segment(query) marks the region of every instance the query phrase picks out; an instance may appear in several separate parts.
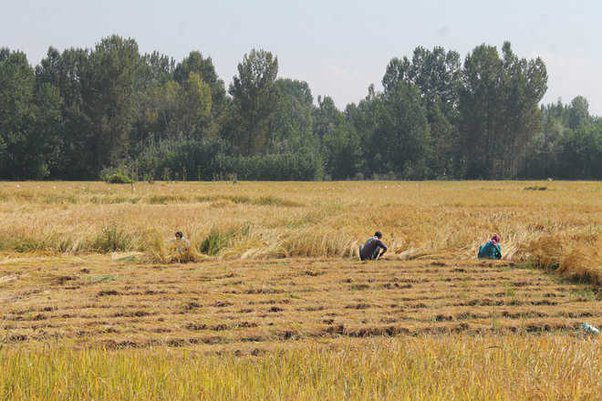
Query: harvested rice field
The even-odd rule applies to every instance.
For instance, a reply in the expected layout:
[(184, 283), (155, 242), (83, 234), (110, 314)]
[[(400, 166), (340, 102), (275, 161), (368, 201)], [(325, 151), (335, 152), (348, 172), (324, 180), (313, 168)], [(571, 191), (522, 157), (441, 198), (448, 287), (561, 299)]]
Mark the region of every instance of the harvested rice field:
[[(602, 184), (591, 182), (486, 182), (212, 183), (138, 183), (132, 186), (99, 183), (9, 182), (0, 189), (0, 400), (174, 400), (475, 400), (598, 400), (602, 391), (602, 337), (582, 330), (583, 323), (602, 328), (601, 258)], [(390, 248), (381, 261), (361, 262), (357, 258), (358, 246), (378, 228)], [(476, 260), (476, 248), (495, 231), (502, 237), (502, 261)], [(192, 246), (185, 258), (173, 253), (169, 242), (175, 231), (182, 230)]]
[(458, 333), (474, 335), (577, 332), (583, 320), (602, 327), (602, 302), (594, 286), (562, 282), (554, 276), (535, 269), (518, 268), (505, 262), (471, 261), (460, 263), (426, 260), (368, 262), (315, 259), (290, 259), (254, 261), (211, 261), (183, 264), (145, 264), (115, 261), (108, 257), (72, 258), (44, 258), (3, 264), (2, 301), (3, 307), (2, 320), (3, 340), (6, 345), (66, 341), (75, 346), (99, 346), (112, 349), (143, 348), (152, 346), (189, 347), (204, 351), (231, 351), (241, 355), (263, 352), (279, 345), (318, 340), (330, 343), (341, 338), (354, 338), (432, 335)]

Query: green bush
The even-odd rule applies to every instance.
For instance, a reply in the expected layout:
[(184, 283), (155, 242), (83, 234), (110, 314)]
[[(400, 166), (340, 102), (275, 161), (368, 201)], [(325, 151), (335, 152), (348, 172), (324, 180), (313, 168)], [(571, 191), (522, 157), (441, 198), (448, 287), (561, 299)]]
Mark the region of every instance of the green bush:
[(97, 237), (94, 240), (91, 246), (93, 250), (100, 252), (109, 252), (126, 251), (134, 249), (134, 242), (133, 238), (130, 234), (114, 225), (104, 227)]
[(110, 184), (129, 184), (135, 182), (125, 171), (121, 170), (112, 170), (114, 171), (109, 171), (102, 174), (102, 180)]
[(213, 228), (206, 237), (201, 244), (199, 250), (203, 253), (212, 256), (217, 255), (221, 249), (225, 248), (232, 237), (233, 237), (234, 233), (232, 230), (225, 231), (221, 231), (217, 229)]
[(300, 151), (295, 153), (286, 153), (246, 156), (223, 156), (219, 158), (220, 172), (225, 173), (236, 174), (238, 179), (247, 180), (299, 181), (300, 180), (318, 180), (323, 178), (323, 168), (322, 161), (319, 155), (308, 152)]
[(156, 179), (169, 180), (175, 179), (188, 180), (210, 180), (219, 172), (215, 163), (217, 154), (222, 154), (225, 145), (221, 140), (209, 138), (200, 140), (181, 137), (147, 143), (141, 150), (133, 164), (135, 169), (148, 180)]

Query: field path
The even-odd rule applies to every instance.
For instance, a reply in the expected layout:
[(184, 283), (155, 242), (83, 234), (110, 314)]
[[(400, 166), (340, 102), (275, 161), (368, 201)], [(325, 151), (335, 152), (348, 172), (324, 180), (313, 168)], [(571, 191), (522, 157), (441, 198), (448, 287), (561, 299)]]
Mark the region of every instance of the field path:
[(209, 261), (182, 265), (153, 265), (113, 260), (106, 256), (11, 259), (0, 264), (0, 342), (9, 345), (65, 340), (81, 345), (98, 345), (110, 348), (146, 347), (156, 345), (188, 347), (210, 351), (230, 350), (248, 352), (305, 339), (321, 339), (334, 342), (337, 338), (456, 333), (536, 333), (552, 331), (576, 332), (583, 321), (602, 327), (602, 300), (592, 287), (558, 281), (556, 277), (537, 270), (513, 267), (501, 262), (416, 260), (363, 263), (350, 260), (305, 259)]

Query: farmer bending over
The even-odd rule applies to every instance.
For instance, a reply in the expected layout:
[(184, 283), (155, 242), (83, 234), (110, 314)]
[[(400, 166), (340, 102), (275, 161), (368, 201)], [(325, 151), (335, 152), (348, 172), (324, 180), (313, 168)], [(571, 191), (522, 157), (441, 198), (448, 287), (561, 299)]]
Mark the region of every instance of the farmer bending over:
[(364, 245), (360, 247), (360, 260), (375, 260), (382, 256), (386, 252), (388, 248), (382, 241), (382, 233), (378, 230), (374, 235), (374, 236), (368, 239)]
[(190, 251), (190, 242), (184, 236), (182, 231), (177, 231), (175, 234), (175, 239), (171, 241), (171, 246), (172, 250), (177, 252), (181, 254), (186, 253)]
[(494, 234), (489, 241), (485, 244), (480, 246), (478, 253), (478, 258), (493, 259), (501, 259), (502, 255), (501, 253), (500, 238), (498, 234)]

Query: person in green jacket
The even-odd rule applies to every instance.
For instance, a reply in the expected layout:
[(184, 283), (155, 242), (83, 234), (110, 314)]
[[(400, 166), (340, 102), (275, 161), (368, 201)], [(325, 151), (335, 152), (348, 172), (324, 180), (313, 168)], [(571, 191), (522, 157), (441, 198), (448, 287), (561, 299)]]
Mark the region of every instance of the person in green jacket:
[(489, 241), (485, 244), (480, 246), (478, 253), (478, 258), (493, 259), (502, 259), (501, 247), (499, 243), (500, 242), (500, 238), (498, 234), (494, 234)]

